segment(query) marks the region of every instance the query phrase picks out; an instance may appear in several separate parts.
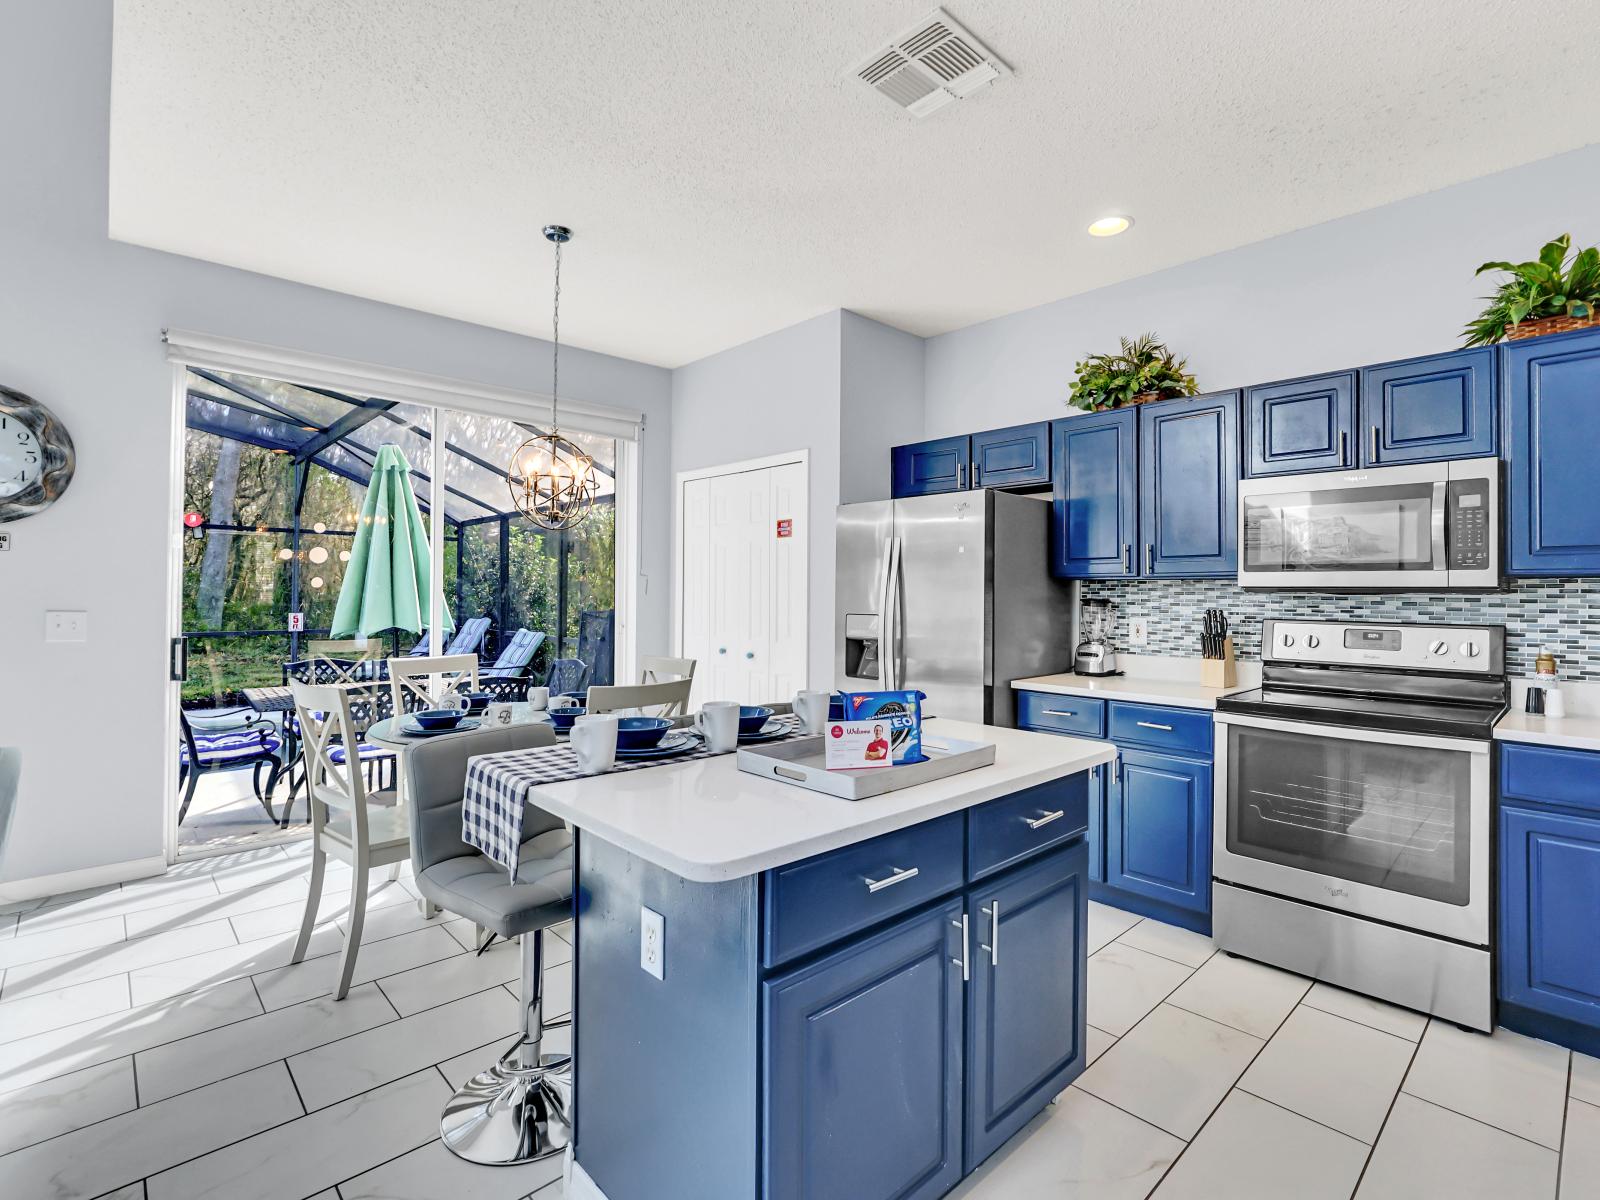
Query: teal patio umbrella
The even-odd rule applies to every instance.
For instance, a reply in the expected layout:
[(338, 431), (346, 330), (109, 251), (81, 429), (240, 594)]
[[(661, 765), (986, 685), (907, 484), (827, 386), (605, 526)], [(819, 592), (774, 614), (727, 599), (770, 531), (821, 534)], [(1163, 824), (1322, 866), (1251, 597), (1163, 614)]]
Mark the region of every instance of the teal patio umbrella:
[[(331, 637), (370, 636), (396, 629), (419, 635), (428, 622), (431, 579), (429, 539), (410, 480), (411, 467), (402, 451), (395, 445), (384, 445), (378, 450), (332, 622)], [(447, 607), (442, 611), (445, 631), (454, 626)]]

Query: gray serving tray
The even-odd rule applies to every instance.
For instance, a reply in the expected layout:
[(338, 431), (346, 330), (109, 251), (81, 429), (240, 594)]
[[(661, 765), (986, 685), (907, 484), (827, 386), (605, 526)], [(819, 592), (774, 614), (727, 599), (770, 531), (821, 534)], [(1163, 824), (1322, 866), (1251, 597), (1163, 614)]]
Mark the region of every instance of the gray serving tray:
[(997, 753), (993, 744), (938, 737), (924, 730), (922, 748), (927, 758), (924, 762), (894, 767), (828, 771), (825, 767), (824, 739), (821, 735), (737, 750), (737, 769), (848, 800), (861, 800), (994, 764)]

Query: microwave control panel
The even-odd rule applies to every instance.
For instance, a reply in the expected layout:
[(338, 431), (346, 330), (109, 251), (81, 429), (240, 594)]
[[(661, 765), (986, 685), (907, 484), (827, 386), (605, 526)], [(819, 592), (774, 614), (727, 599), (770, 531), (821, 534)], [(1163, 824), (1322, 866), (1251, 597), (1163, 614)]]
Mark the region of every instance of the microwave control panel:
[(1267, 620), (1263, 624), (1263, 657), (1270, 662), (1316, 665), (1365, 666), (1451, 671), (1472, 674), (1501, 674), (1504, 670), (1504, 627), (1322, 621)]
[(1480, 478), (1453, 480), (1448, 483), (1447, 507), (1448, 566), (1451, 571), (1488, 569), (1491, 565), (1492, 537), (1490, 514), (1491, 501), (1489, 480)]

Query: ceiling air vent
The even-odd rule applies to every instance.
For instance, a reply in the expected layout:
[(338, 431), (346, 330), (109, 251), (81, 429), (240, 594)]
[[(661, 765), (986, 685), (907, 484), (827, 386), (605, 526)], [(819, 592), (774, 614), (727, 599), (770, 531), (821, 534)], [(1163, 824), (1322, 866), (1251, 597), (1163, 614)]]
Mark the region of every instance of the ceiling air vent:
[(1010, 72), (1006, 65), (944, 11), (937, 8), (856, 67), (856, 77), (920, 119)]

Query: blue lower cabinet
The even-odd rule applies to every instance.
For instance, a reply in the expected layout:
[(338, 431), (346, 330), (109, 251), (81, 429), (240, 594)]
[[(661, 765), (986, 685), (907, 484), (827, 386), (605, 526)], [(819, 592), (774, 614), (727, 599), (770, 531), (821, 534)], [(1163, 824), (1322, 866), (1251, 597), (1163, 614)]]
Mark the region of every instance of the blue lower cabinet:
[(1106, 781), (1112, 766), (1096, 766), (1089, 771), (1088, 816), (1086, 842), (1089, 856), (1088, 871), (1090, 880), (1098, 883), (1105, 882), (1105, 852), (1104, 837), (1106, 790)]
[(956, 899), (761, 985), (765, 1035), (763, 1082), (764, 1197), (768, 1200), (821, 1200), (846, 1196), (861, 1200), (931, 1200), (952, 1188), (962, 1175), (963, 983), (960, 963), (962, 902)]
[(1209, 762), (1124, 748), (1106, 797), (1106, 886), (1172, 906), (1202, 913), (1210, 912), (1212, 809), (1212, 768)]
[(1501, 999), (1519, 1006), (1600, 1029), (1600, 883), (1600, 819), (1510, 806), (1501, 809)]
[(1082, 840), (1031, 865), (1012, 871), (968, 892), (967, 901), (971, 956), (967, 1014), (965, 1168), (970, 1173), (1081, 1073), (1085, 1065), (1085, 980), (1080, 967), (1087, 914), (1088, 850)]

